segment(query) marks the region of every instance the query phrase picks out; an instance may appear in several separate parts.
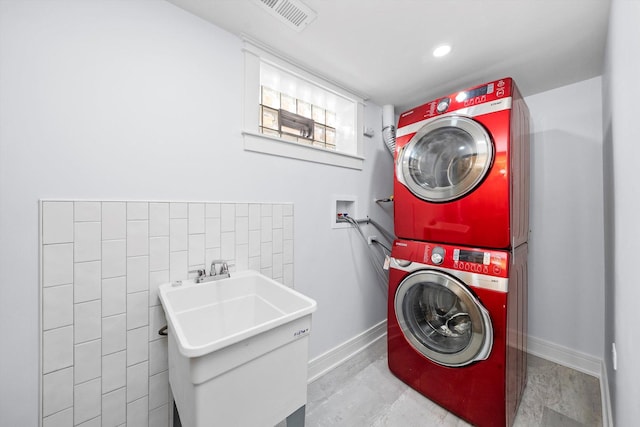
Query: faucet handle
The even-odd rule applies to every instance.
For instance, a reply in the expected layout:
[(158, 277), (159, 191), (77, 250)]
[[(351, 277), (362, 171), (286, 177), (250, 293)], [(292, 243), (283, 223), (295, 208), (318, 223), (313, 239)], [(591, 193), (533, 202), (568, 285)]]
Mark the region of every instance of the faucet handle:
[(229, 274), (229, 267), (227, 262), (226, 261), (222, 263), (221, 267), (220, 274)]
[(205, 269), (196, 269), (194, 270), (189, 270), (188, 273), (194, 273), (198, 275), (196, 277), (198, 278), (206, 275), (206, 273)]
[[(211, 262), (210, 275), (212, 276), (220, 274), (221, 275), (225, 274), (225, 275), (229, 273), (228, 261), (219, 259), (218, 260), (214, 260)], [(220, 271), (216, 270), (216, 265), (220, 265)]]

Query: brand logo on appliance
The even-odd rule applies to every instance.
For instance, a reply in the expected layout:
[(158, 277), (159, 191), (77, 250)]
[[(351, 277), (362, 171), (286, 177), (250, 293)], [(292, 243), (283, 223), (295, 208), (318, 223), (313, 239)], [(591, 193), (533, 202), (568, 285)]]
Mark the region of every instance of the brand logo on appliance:
[(294, 332), (293, 336), (296, 337), (298, 337), (305, 334), (309, 333), (309, 328), (304, 328), (306, 329), (301, 329), (295, 332)]

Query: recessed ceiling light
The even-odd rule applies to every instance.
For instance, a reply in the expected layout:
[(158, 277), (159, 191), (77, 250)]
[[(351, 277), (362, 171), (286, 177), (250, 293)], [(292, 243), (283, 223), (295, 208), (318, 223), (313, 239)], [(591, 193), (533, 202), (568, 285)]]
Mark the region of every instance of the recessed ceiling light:
[(438, 46), (434, 49), (433, 54), (434, 57), (442, 57), (448, 54), (451, 50), (451, 46), (446, 44)]

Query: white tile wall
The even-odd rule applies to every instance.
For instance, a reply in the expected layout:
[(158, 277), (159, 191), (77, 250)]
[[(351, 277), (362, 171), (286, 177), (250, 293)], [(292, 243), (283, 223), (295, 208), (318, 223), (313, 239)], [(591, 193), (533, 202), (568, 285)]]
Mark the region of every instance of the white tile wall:
[(99, 339), (101, 336), (101, 300), (95, 300), (93, 301), (78, 303), (74, 305), (74, 328), (75, 342), (76, 344), (92, 340)]
[(101, 257), (101, 226), (100, 222), (75, 222), (74, 241), (74, 261), (77, 262), (99, 260)]
[(122, 239), (126, 238), (126, 203), (122, 202), (102, 202), (102, 240), (109, 240)]
[(100, 261), (91, 261), (87, 262), (76, 262), (74, 265), (74, 302), (76, 303), (90, 301), (100, 299), (101, 295), (101, 265)]
[(162, 406), (152, 410), (149, 413), (149, 426), (160, 427), (169, 427), (169, 406), (170, 405), (166, 404)]
[(149, 424), (148, 399), (146, 396), (134, 401), (127, 404), (127, 417), (126, 415), (127, 426), (152, 426)]
[(102, 318), (102, 354), (106, 355), (126, 349), (126, 314), (121, 314), (119, 315), (111, 316)]
[(51, 202), (42, 205), (42, 244), (49, 244), (69, 242), (73, 242), (74, 212), (74, 205), (66, 202)]
[(100, 416), (101, 412), (101, 379), (97, 378), (77, 385), (74, 388), (74, 425), (78, 425), (84, 422)]
[[(73, 368), (69, 367), (49, 373), (44, 373), (42, 383), (42, 413), (46, 417), (73, 406)], [(44, 349), (43, 356), (48, 352)]]
[(73, 425), (73, 408), (68, 408), (68, 409), (58, 412), (50, 416), (45, 418), (43, 423), (43, 427), (67, 427)]
[(55, 244), (45, 245), (42, 252), (43, 274), (43, 287), (54, 286), (64, 284), (69, 284), (73, 283), (73, 243)]
[(97, 378), (101, 377), (101, 340), (95, 340), (75, 345), (75, 350), (73, 362), (74, 368), (75, 383), (77, 384)]
[(161, 283), (189, 278), (189, 270), (207, 268), (213, 259), (226, 259), (232, 271), (257, 270), (289, 286), (293, 286), (293, 204), (117, 201), (43, 201), (41, 205), (42, 283), (41, 295), (42, 343), (42, 404), (43, 426), (119, 426), (124, 425), (168, 427), (172, 407), (168, 381), (167, 342), (157, 331), (167, 323), (156, 291)]
[(125, 275), (118, 277), (102, 279), (102, 313), (103, 317), (111, 316), (124, 313), (126, 312), (126, 287), (127, 283)]
[(69, 367), (73, 365), (73, 327), (69, 326), (49, 330), (43, 332), (43, 373), (49, 373), (64, 368)]
[(102, 357), (102, 392), (104, 393), (111, 392), (120, 388), (124, 389), (126, 385), (126, 351), (121, 351), (115, 353), (109, 354)]
[(102, 395), (102, 418), (104, 425), (111, 426), (118, 426), (126, 423), (126, 388), (121, 388), (119, 389)]
[(73, 285), (64, 285), (42, 288), (42, 311), (43, 330), (47, 330), (73, 324)]

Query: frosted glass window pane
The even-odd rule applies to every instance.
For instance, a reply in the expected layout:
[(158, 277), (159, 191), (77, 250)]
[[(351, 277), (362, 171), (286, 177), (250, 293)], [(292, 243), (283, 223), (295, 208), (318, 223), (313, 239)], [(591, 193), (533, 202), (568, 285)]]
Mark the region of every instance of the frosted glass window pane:
[(271, 129), (278, 130), (278, 111), (271, 109), (267, 107), (262, 107), (261, 126)]
[(312, 117), (315, 122), (321, 124), (325, 124), (325, 109), (319, 107), (314, 105), (312, 108), (312, 113), (313, 117)]
[(308, 103), (300, 100), (298, 100), (297, 103), (297, 114), (302, 116), (305, 117), (310, 118), (312, 117), (311, 112), (311, 104)]
[(269, 88), (262, 86), (262, 104), (266, 106), (271, 107), (275, 109), (280, 109), (280, 93), (276, 91)]
[(294, 113), (296, 113), (297, 109), (296, 108), (296, 99), (293, 97), (289, 96), (285, 94), (281, 94), (281, 109)]
[(327, 111), (326, 114), (326, 125), (330, 127), (336, 127), (336, 116), (335, 112)]
[(326, 128), (325, 137), (325, 142), (328, 144), (334, 145), (334, 150), (335, 148), (335, 129), (330, 128)]
[(316, 124), (314, 128), (314, 140), (318, 141), (325, 142), (325, 126), (320, 125)]

